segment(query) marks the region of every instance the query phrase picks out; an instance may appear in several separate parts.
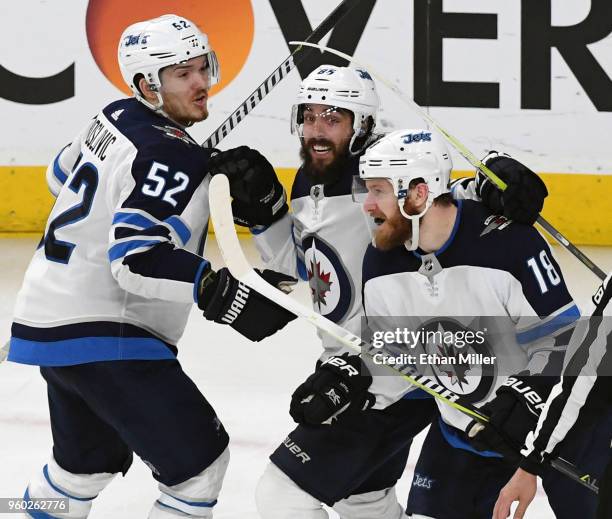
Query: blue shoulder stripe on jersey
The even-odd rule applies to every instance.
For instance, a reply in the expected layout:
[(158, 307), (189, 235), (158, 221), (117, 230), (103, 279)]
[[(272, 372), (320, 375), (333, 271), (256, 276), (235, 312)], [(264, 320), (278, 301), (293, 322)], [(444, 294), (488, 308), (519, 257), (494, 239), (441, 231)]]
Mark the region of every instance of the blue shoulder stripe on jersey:
[(211, 264), (207, 261), (202, 259), (202, 262), (197, 271), (195, 276), (193, 292), (194, 301), (197, 305), (199, 297), (198, 296), (199, 284), (202, 274), (204, 270), (207, 265), (209, 266)]
[(143, 229), (153, 226), (157, 225), (156, 222), (147, 218), (143, 215), (139, 213), (125, 212), (116, 212), (113, 218), (112, 224), (115, 225), (120, 223), (137, 226)]
[(157, 244), (162, 243), (162, 240), (131, 240), (114, 245), (110, 248), (108, 253), (109, 259), (111, 263), (114, 261), (123, 257), (132, 250), (139, 248)]
[(175, 215), (165, 218), (164, 222), (171, 226), (179, 236), (182, 242), (182, 245), (185, 245), (189, 240), (191, 236), (191, 231), (181, 218)]
[(81, 501), (90, 501), (96, 498), (98, 496), (89, 497), (85, 498), (77, 497), (67, 493), (55, 485), (51, 480), (48, 473), (48, 465), (43, 466), (43, 474), (48, 483), (55, 491), (64, 496), (74, 500)]
[(467, 440), (461, 437), (462, 432), (460, 430), (448, 425), (439, 417), (438, 422), (442, 435), (449, 445), (455, 448), (461, 449), (486, 458), (503, 458), (503, 456), (497, 452), (488, 450), (480, 451), (476, 450)]
[(8, 360), (18, 363), (42, 366), (64, 366), (82, 364), (92, 362), (118, 360), (152, 360), (175, 359), (174, 355), (162, 340), (153, 338), (115, 337), (88, 337), (48, 342), (27, 340), (13, 337), (11, 339)]
[(199, 507), (207, 507), (209, 508), (214, 506), (217, 504), (217, 500), (209, 501), (210, 502), (204, 501), (200, 502), (196, 501), (189, 501), (172, 496), (162, 491), (162, 493), (166, 494), (167, 495), (173, 499), (182, 503), (184, 503), (190, 506)]
[(580, 312), (577, 306), (574, 304), (558, 315), (528, 330), (517, 333), (516, 337), (519, 344), (526, 344), (535, 341), (540, 338), (551, 335), (556, 331), (575, 322), (580, 316)]
[(53, 174), (58, 180), (61, 184), (65, 184), (68, 177), (61, 167), (59, 163), (59, 157), (67, 147), (66, 145), (58, 154), (55, 158), (53, 164)]
[[(52, 516), (44, 512), (32, 510), (28, 510), (27, 513), (27, 517), (29, 517), (33, 519), (57, 519)], [(30, 497), (28, 488), (26, 488), (23, 499), (26, 501), (30, 501), (31, 497)]]

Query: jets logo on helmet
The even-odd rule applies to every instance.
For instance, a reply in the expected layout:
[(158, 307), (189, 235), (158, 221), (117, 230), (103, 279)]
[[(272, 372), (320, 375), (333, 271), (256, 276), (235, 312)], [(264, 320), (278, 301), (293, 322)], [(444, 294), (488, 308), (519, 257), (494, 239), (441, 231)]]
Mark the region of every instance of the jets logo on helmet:
[(427, 142), (431, 141), (431, 132), (421, 132), (417, 134), (407, 134), (403, 136), (403, 141), (406, 145), (415, 142), (427, 141)]
[[(118, 58), (121, 73), (124, 80), (133, 92), (137, 99), (152, 109), (160, 111), (163, 103), (159, 91), (161, 87), (160, 73), (163, 68), (181, 63), (203, 55), (207, 58), (210, 87), (219, 82), (220, 76), (218, 61), (214, 52), (209, 44), (207, 35), (189, 20), (173, 14), (169, 14), (150, 20), (133, 24), (125, 29), (119, 41)], [(145, 100), (137, 85), (139, 75), (144, 77), (153, 91), (157, 93), (159, 106), (154, 106)]]
[(353, 155), (357, 155), (364, 149), (367, 139), (372, 133), (375, 126), (376, 116), (379, 106), (379, 100), (374, 82), (366, 70), (328, 65), (322, 65), (316, 69), (302, 81), (296, 101), (292, 108), (291, 125), (291, 132), (303, 138), (303, 113), (306, 104), (317, 104), (344, 109), (351, 112), (353, 116), (353, 134), (349, 143), (349, 152)]
[(360, 160), (360, 176), (361, 180), (385, 178), (390, 181), (393, 186), (395, 195), (403, 202), (411, 181), (422, 177), (429, 188), (429, 202), (433, 202), (436, 197), (449, 191), (450, 173), (452, 169), (452, 160), (443, 139), (438, 135), (426, 130), (414, 129), (406, 129), (389, 133), (369, 148)]

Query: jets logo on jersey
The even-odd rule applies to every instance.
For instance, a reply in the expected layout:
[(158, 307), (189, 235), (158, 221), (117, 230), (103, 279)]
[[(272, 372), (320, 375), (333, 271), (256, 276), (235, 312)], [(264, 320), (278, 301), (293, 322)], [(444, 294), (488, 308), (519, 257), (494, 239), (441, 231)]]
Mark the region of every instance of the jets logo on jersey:
[(335, 249), (316, 235), (308, 235), (303, 240), (304, 259), (314, 308), (320, 314), (335, 322), (343, 321), (351, 306), (354, 295), (354, 287), (345, 267)]
[(484, 223), (486, 228), (480, 234), (481, 237), (496, 229), (502, 230), (508, 226), (513, 222), (506, 217), (499, 215), (492, 215), (487, 218)]
[(180, 129), (173, 126), (168, 125), (162, 126), (152, 125), (157, 129), (161, 130), (164, 134), (167, 137), (180, 140), (190, 145), (191, 144), (196, 145), (196, 143), (187, 133)]
[(445, 317), (433, 319), (421, 325), (427, 339), (422, 345), (429, 359), (433, 359), (427, 363), (433, 372), (434, 377), (440, 385), (461, 396), (465, 397), (472, 402), (478, 402), (484, 399), (492, 389), (496, 372), (495, 364), (488, 364), (483, 360), (492, 358), (492, 350), (486, 338), (486, 334), (476, 318), (466, 326), (457, 320)]

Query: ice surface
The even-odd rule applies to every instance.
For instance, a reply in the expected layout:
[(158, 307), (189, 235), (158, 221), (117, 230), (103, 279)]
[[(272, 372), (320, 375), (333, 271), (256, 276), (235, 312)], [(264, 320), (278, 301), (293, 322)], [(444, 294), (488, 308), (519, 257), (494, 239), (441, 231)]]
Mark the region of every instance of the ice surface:
[[(179, 347), (179, 358), (184, 368), (215, 408), (231, 437), (231, 461), (215, 513), (217, 519), (234, 518), (249, 519), (258, 517), (253, 497), (256, 483), (267, 462), (267, 457), (294, 426), (287, 412), (290, 396), (295, 387), (312, 371), (320, 350), (315, 330), (305, 322), (296, 321), (260, 345), (242, 339), (229, 328), (208, 323), (194, 311)], [(36, 368), (3, 362), (0, 366), (0, 498), (21, 496), (31, 475), (42, 467), (50, 456), (51, 438), (47, 407), (45, 385)], [(145, 517), (158, 493), (155, 482), (144, 464), (137, 457), (126, 478), (116, 478), (96, 501), (90, 517), (94, 519), (129, 519)], [(0, 240), (0, 345), (9, 338), (13, 303), (23, 275), (38, 240), (22, 238)], [(599, 282), (585, 267), (564, 251), (554, 247), (570, 289), (579, 304), (584, 304)], [(398, 485), (398, 494), (401, 504), (405, 502), (422, 438), (422, 434), (415, 442), (406, 471)], [(586, 247), (584, 252), (605, 271), (612, 269), (612, 248)], [(533, 519), (546, 519), (554, 517), (541, 490), (526, 517)], [(215, 267), (222, 265), (213, 239), (207, 254)], [(295, 294), (304, 302), (308, 301), (308, 288), (303, 284)], [(254, 262), (257, 256), (251, 241), (244, 241), (243, 245)]]

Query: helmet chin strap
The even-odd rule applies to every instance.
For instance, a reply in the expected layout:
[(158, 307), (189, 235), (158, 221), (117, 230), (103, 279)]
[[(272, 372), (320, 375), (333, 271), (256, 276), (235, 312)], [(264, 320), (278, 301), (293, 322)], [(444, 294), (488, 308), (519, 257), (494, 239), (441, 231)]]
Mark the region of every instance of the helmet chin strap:
[(158, 99), (158, 105), (155, 105), (144, 98), (144, 96), (136, 96), (137, 100), (156, 113), (168, 119), (181, 128), (185, 128), (192, 125), (194, 123), (190, 123), (187, 125), (185, 125), (176, 121), (165, 112), (163, 108), (163, 100), (161, 94), (157, 91), (153, 91)]
[(432, 201), (427, 200), (426, 205), (423, 211), (415, 215), (408, 215), (403, 208), (404, 204), (405, 198), (398, 199), (398, 203), (399, 209), (402, 215), (411, 222), (412, 230), (411, 239), (407, 240), (404, 244), (408, 251), (415, 251), (418, 247), (419, 241), (420, 221), (421, 219), (432, 205)]

